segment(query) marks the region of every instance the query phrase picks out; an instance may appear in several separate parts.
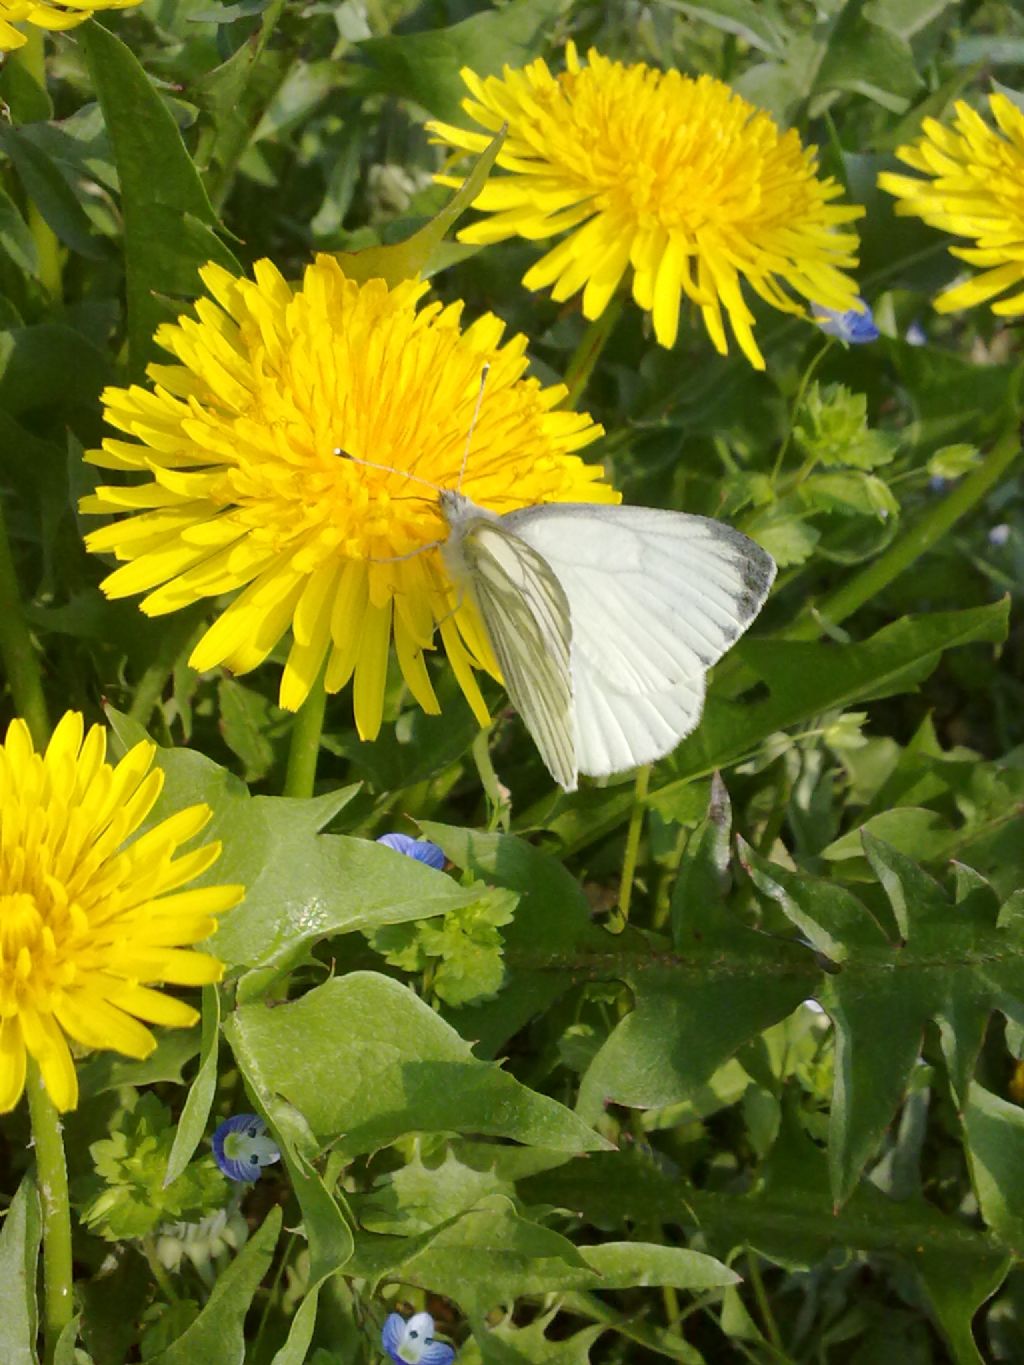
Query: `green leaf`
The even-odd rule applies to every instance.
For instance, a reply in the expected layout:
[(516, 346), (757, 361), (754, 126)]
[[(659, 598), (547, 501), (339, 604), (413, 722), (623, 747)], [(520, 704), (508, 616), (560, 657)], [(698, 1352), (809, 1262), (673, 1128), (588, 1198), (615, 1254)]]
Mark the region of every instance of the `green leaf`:
[(0, 332), (0, 406), (15, 417), (39, 409), (65, 411), (79, 406), (94, 409), (101, 389), (112, 377), (112, 366), (109, 357), (82, 334), (61, 323), (41, 323)]
[(139, 1087), (160, 1082), (182, 1083), (182, 1069), (200, 1051), (200, 1033), (194, 1029), (176, 1029), (160, 1032), (157, 1036), (157, 1047), (145, 1061), (133, 1061), (111, 1052), (100, 1052), (93, 1055), (79, 1067), (79, 1087), (82, 1100), (125, 1086)]
[(712, 1257), (700, 1253), (641, 1243), (612, 1243), (577, 1248), (563, 1236), (519, 1215), (508, 1200), (493, 1194), (478, 1207), (450, 1221), (428, 1237), (417, 1239), (405, 1247), (398, 1239), (366, 1237), (358, 1248), (352, 1271), (373, 1280), (384, 1276), (437, 1292), (457, 1302), (471, 1319), (499, 1303), (508, 1303), (524, 1295), (576, 1290), (628, 1288), (640, 1285), (669, 1285), (701, 1291), (737, 1282), (738, 1276)]
[[(559, 1312), (557, 1306), (540, 1315), (527, 1325), (518, 1328), (509, 1316), (495, 1326), (474, 1324), (474, 1339), (463, 1348), (458, 1359), (466, 1365), (474, 1365), (477, 1360), (486, 1365), (590, 1365), (590, 1349), (607, 1327), (601, 1325), (585, 1327), (568, 1337), (548, 1338), (545, 1330)], [(479, 1356), (474, 1355), (474, 1348), (479, 1349)]]
[(503, 143), (506, 135), (502, 132), (495, 136), (487, 148), (476, 160), (464, 183), (432, 220), (406, 240), (396, 244), (370, 247), (358, 252), (339, 252), (333, 253), (347, 277), (361, 281), (380, 277), (392, 286), (403, 280), (432, 273), (430, 267), (440, 251), (445, 235), (480, 193)]
[[(605, 1228), (627, 1225), (698, 1228), (704, 1245), (721, 1256), (748, 1245), (776, 1263), (794, 1270), (812, 1270), (842, 1248), (898, 1259), (917, 1276), (929, 1296), (934, 1284), (936, 1309), (943, 1326), (956, 1341), (970, 1340), (970, 1321), (980, 1303), (1002, 1283), (1011, 1262), (1007, 1251), (996, 1239), (918, 1199), (894, 1201), (868, 1182), (862, 1182), (848, 1203), (837, 1211), (831, 1199), (826, 1155), (801, 1130), (789, 1105), (782, 1133), (751, 1194), (698, 1188), (643, 1156), (635, 1147), (617, 1153), (599, 1154), (521, 1182), (518, 1194), (532, 1204), (553, 1204), (576, 1211), (577, 1216)], [(966, 1365), (975, 1365), (976, 1356), (957, 1356)], [(959, 1295), (948, 1287), (958, 1283)]]
[(373, 1190), (359, 1201), (360, 1226), (371, 1232), (393, 1235), (412, 1236), (424, 1233), (461, 1214), (494, 1195), (512, 1199), (514, 1186), (491, 1170), (479, 1170), (463, 1163), (452, 1149), (448, 1148), (440, 1165), (424, 1165), (418, 1141), (406, 1165), (379, 1178)]
[(898, 448), (898, 439), (891, 434), (871, 429), (867, 419), (867, 400), (865, 395), (854, 393), (841, 384), (820, 385), (817, 381), (811, 385), (797, 414), (793, 432), (795, 441), (808, 458), (827, 466), (847, 465), (866, 471), (892, 461)]
[(40, 82), (40, 77), (29, 69), (29, 64), (22, 61), (5, 60), (0, 70), (0, 97), (10, 110), (9, 120), (15, 124), (32, 124), (53, 119), (53, 105), (45, 86), (45, 76)]
[(253, 1297), (269, 1267), (279, 1234), (282, 1218), (281, 1210), (275, 1207), (239, 1254), (217, 1279), (206, 1304), (196, 1320), (174, 1344), (151, 1359), (150, 1365), (195, 1365), (201, 1361), (216, 1361), (218, 1365), (244, 1365), (245, 1349), (244, 1322)]
[(535, 56), (551, 25), (567, 7), (567, 0), (511, 0), (499, 10), (487, 10), (449, 27), (415, 33), (368, 39), (358, 44), (358, 50), (372, 65), (361, 83), (364, 90), (385, 91), (416, 102), (436, 117), (463, 125), (467, 121), (460, 104), (467, 92), (458, 72), (467, 65), (480, 77), (499, 74), (504, 64), (519, 67)]
[(74, 1316), (63, 1328), (58, 1339), (54, 1354), (53, 1365), (92, 1365), (92, 1358), (82, 1349), (78, 1347), (78, 1342), (81, 1319), (81, 1314)]
[(423, 834), (441, 847), (448, 859), (471, 875), (520, 894), (514, 920), (504, 929), (506, 981), (497, 999), (479, 1004), (466, 1011), (446, 1010), (445, 1015), (460, 1031), (477, 1039), (476, 1054), (492, 1057), (513, 1033), (559, 998), (571, 985), (570, 964), (562, 958), (587, 945), (596, 951), (608, 950), (608, 934), (592, 926), (590, 908), (578, 882), (556, 859), (523, 840), (512, 836), (481, 832), (423, 821)]
[(635, 1009), (617, 1025), (581, 1080), (577, 1111), (595, 1123), (609, 1101), (646, 1109), (691, 1099), (741, 1044), (786, 1016), (814, 990), (820, 973), (803, 946), (767, 937), (748, 928), (726, 905), (730, 811), (725, 787), (718, 781), (713, 788), (708, 818), (690, 841), (674, 892), (671, 910), (675, 952), (621, 953), (612, 971), (631, 987)]
[[(239, 162), (265, 112), (296, 62), (296, 54), (288, 47), (268, 44), (284, 8), (284, 0), (273, 0), (258, 7), (262, 12), (258, 34), (250, 41), (240, 44), (228, 59), (196, 80), (190, 91), (198, 107), (208, 115), (208, 141), (204, 143), (204, 164), (208, 167), (207, 181), (214, 186), (214, 197), (221, 202)], [(223, 12), (218, 21), (226, 22)]]
[(257, 782), (266, 777), (274, 761), (274, 748), (267, 734), (275, 708), (272, 703), (260, 693), (228, 677), (218, 680), (218, 700), (222, 732), (225, 742), (242, 763), (242, 776), (247, 783)]
[(1024, 1110), (973, 1082), (969, 1089), (964, 1114), (964, 1120), (971, 1173), (982, 1215), (990, 1228), (1000, 1236), (1019, 1257), (1024, 1246), (1024, 1201), (1022, 1197), (1020, 1175), (1024, 1158)]
[(903, 113), (923, 83), (912, 50), (899, 32), (880, 26), (876, 18), (882, 10), (881, 6), (868, 7), (857, 4), (843, 5), (833, 28), (814, 80), (814, 91), (820, 93), (835, 89), (851, 91), (873, 100), (889, 111)]
[(926, 466), (929, 476), (934, 478), (957, 479), (967, 473), (981, 461), (982, 455), (978, 448), (970, 443), (957, 443), (941, 447), (931, 455)]
[(496, 1065), (476, 1060), (464, 1040), (406, 987), (375, 973), (357, 972), (331, 980), (295, 1001), (270, 1009), (262, 1005), (241, 1006), (228, 1020), (224, 1028), (237, 1058), (256, 1094), (272, 1110), (271, 1096), (280, 1095), (299, 1111), (320, 1143), (349, 1156), (375, 1149), (411, 1132), (476, 1132), (504, 1136), (526, 1144), (577, 1152), (601, 1149), (603, 1140), (556, 1101), (530, 1091)]
[(495, 1305), (525, 1295), (588, 1287), (597, 1279), (583, 1255), (566, 1237), (519, 1216), (509, 1201), (497, 1195), (486, 1200), (482, 1206), (456, 1218), (425, 1237), (410, 1239), (364, 1237), (359, 1239), (352, 1272), (372, 1280), (387, 1278), (429, 1289), (457, 1302), (467, 1315), (482, 1314)]
[[(847, 863), (851, 860), (863, 861), (864, 851), (861, 835), (865, 831), (885, 841), (902, 852), (915, 855), (923, 861), (933, 861), (949, 854), (961, 842), (962, 834), (950, 828), (948, 822), (938, 812), (918, 807), (897, 807), (891, 810), (881, 812), (853, 828), (821, 850), (821, 856), (829, 861)], [(844, 875), (850, 876), (849, 868), (843, 867)]]
[(96, 260), (103, 259), (106, 253), (103, 245), (94, 233), (92, 224), (80, 201), (56, 162), (33, 138), (30, 129), (0, 127), (0, 148), (11, 160), (26, 192), (47, 224), (61, 241), (80, 255)]
[(703, 0), (699, 3), (688, 3), (683, 0), (676, 7), (689, 17), (737, 37), (743, 42), (770, 55), (782, 56), (785, 46), (785, 28), (775, 6), (752, 0)]
[(608, 1242), (595, 1246), (584, 1246), (579, 1249), (589, 1265), (600, 1277), (594, 1288), (609, 1289), (668, 1285), (697, 1292), (739, 1283), (740, 1276), (712, 1257), (700, 1252), (642, 1242)]
[(36, 1365), (36, 1341), (38, 1318), (36, 1299), (37, 1262), (41, 1238), (41, 1215), (38, 1192), (33, 1178), (30, 1173), (22, 1179), (0, 1226), (0, 1357), (6, 1365)]
[(203, 987), (202, 1034), (199, 1067), (182, 1109), (168, 1161), (163, 1183), (168, 1186), (184, 1171), (205, 1134), (216, 1088), (218, 1052), (220, 1035), (220, 998), (216, 985)]
[(1024, 1020), (1024, 927), (1008, 909), (999, 915), (997, 898), (981, 877), (961, 880), (955, 904), (911, 859), (864, 831), (865, 851), (891, 904), (897, 935), (880, 925), (863, 905), (842, 888), (764, 862), (748, 848), (744, 856), (755, 883), (840, 970), (827, 976), (817, 996), (836, 1026), (836, 1079), (830, 1123), (829, 1156), (833, 1192), (838, 1202), (847, 1199), (902, 1098), (919, 1054), (924, 1027), (930, 1019), (937, 1023), (954, 1094), (964, 1099), (990, 1011), (997, 1009), (1019, 1022)]
[(81, 28), (77, 40), (82, 47), (113, 146), (120, 183), (124, 224), (130, 370), (137, 377), (157, 352), (152, 339), (155, 328), (169, 316), (164, 296), (195, 297), (200, 290), (198, 267), (211, 259), (237, 274), (238, 264), (216, 235), (218, 220), (168, 107), (154, 89), (148, 75), (127, 46), (95, 21)]
[[(478, 892), (460, 887), (448, 876), (371, 841), (317, 833), (355, 794), (356, 788), (343, 788), (312, 800), (250, 796), (244, 783), (197, 751), (159, 749), (156, 761), (165, 773), (165, 786), (150, 818), (153, 823), (193, 803), (206, 802), (214, 816), (203, 832), (203, 841), (222, 840), (222, 855), (202, 880), (210, 884), (237, 883), (246, 887), (245, 900), (222, 919), (210, 949), (230, 967), (261, 968), (242, 980), (239, 999), (257, 996), (281, 971), (308, 954), (310, 947), (324, 937), (439, 915), (478, 900)], [(142, 728), (111, 712), (111, 722), (126, 747), (146, 736)]]
[(0, 190), (0, 249), (13, 263), (18, 269), (29, 275), (38, 276), (39, 262), (35, 241), (26, 223), (14, 202), (4, 191)]
[(210, 1157), (187, 1165), (172, 1182), (165, 1179), (176, 1130), (169, 1111), (152, 1092), (127, 1091), (127, 1107), (115, 1113), (109, 1137), (91, 1144), (90, 1150), (96, 1173), (83, 1184), (82, 1222), (109, 1241), (148, 1236), (163, 1223), (181, 1220), (194, 1222), (223, 1207), (228, 1197), (227, 1182)]
[(375, 931), (370, 937), (371, 946), (383, 955), (388, 963), (418, 973), (432, 966), (431, 989), (439, 1000), (456, 1007), (480, 1002), (496, 995), (504, 980), (504, 941), (499, 928), (513, 920), (518, 896), (507, 890), (477, 885), (478, 897), (471, 904), (450, 910), (442, 917), (399, 925), (389, 925)]

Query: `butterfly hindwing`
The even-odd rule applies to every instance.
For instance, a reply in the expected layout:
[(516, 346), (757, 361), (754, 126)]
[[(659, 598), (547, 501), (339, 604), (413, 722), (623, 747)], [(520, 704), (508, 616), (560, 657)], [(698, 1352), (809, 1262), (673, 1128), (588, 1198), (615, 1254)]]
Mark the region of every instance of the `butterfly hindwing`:
[(671, 751), (697, 725), (703, 705), (705, 673), (738, 638), (758, 613), (776, 572), (773, 560), (751, 540), (724, 524), (701, 517), (656, 509), (584, 504), (549, 504), (512, 513), (501, 524), (537, 551), (564, 589), (572, 623), (571, 671), (578, 771), (601, 776), (651, 761)]
[(578, 782), (570, 662), (572, 630), (569, 606), (564, 590), (541, 554), (493, 518), (469, 518), (458, 529), (457, 563), (479, 609), (512, 702), (528, 728), (552, 776), (565, 790), (574, 790)]

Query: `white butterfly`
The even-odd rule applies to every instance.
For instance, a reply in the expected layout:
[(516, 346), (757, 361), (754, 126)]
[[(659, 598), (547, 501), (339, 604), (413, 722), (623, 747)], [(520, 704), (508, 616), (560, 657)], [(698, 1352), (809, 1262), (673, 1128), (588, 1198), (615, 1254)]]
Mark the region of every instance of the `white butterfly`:
[(554, 780), (567, 792), (577, 789), (578, 775), (605, 776), (648, 763), (672, 751), (698, 724), (703, 705), (706, 673), (752, 622), (766, 599), (777, 568), (770, 554), (726, 524), (698, 516), (650, 508), (569, 503), (544, 504), (499, 515), (480, 507), (457, 491), (441, 490), (438, 501), (450, 533), (440, 549), (451, 578), (477, 604), (509, 693)]

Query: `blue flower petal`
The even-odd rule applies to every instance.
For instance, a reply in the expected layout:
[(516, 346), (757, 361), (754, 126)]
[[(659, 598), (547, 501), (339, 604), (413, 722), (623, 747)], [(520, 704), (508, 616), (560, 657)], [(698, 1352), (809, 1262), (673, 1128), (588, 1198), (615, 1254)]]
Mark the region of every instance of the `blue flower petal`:
[(871, 309), (863, 299), (858, 298), (856, 307), (843, 311), (837, 310), (815, 303), (811, 305), (813, 319), (824, 334), (838, 339), (848, 344), (861, 344), (873, 342), (879, 338), (879, 331), (874, 321)]
[(383, 1349), (395, 1365), (450, 1365), (455, 1358), (455, 1349), (451, 1346), (434, 1340), (434, 1321), (430, 1313), (420, 1312), (406, 1320), (396, 1313), (390, 1314), (384, 1324), (381, 1337)]
[(455, 1349), (449, 1345), (435, 1341), (428, 1346), (420, 1358), (420, 1365), (449, 1365), (455, 1358)]
[(424, 839), (419, 839), (397, 832), (392, 832), (379, 837), (376, 841), (400, 853), (423, 863), (437, 870), (443, 870), (446, 862), (445, 855), (438, 845)]
[(267, 1129), (264, 1121), (256, 1114), (241, 1114), (229, 1117), (218, 1126), (211, 1139), (214, 1157), (219, 1168), (228, 1178), (237, 1181), (253, 1181), (259, 1178), (262, 1168), (279, 1160), (280, 1153), (273, 1141), (266, 1136)]
[(390, 1356), (393, 1361), (397, 1359), (396, 1353), (405, 1332), (405, 1320), (399, 1313), (391, 1313), (385, 1321), (382, 1331), (382, 1346), (385, 1352)]

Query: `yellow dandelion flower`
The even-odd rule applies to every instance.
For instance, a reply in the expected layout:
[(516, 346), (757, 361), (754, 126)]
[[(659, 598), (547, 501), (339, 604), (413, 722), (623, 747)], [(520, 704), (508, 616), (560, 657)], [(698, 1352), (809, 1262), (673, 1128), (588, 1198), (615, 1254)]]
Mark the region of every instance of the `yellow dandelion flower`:
[[(999, 128), (991, 128), (978, 113), (962, 101), (956, 102), (953, 129), (930, 118), (923, 120), (921, 139), (896, 151), (897, 158), (928, 179), (885, 171), (878, 176), (878, 186), (899, 198), (895, 212), (901, 216), (917, 216), (930, 226), (975, 241), (975, 247), (949, 247), (952, 255), (982, 269), (981, 273), (944, 291), (934, 300), (937, 311), (946, 312), (969, 308), (1024, 284), (1024, 113), (1004, 94), (991, 94), (988, 103)], [(991, 304), (993, 313), (1003, 316), (1024, 315), (1024, 290)]]
[(28, 24), (46, 30), (63, 30), (75, 27), (89, 18), (97, 11), (128, 8), (139, 4), (142, 0), (64, 0), (60, 3), (54, 3), (50, 0), (0, 0), (0, 51), (10, 51), (22, 47), (27, 40), (24, 31), (15, 25)]
[(153, 982), (196, 986), (221, 979), (222, 965), (213, 957), (187, 948), (214, 932), (215, 916), (239, 902), (244, 888), (226, 885), (178, 890), (213, 865), (222, 847), (215, 841), (175, 857), (178, 847), (193, 838), (211, 817), (206, 805), (190, 806), (127, 843), (148, 815), (163, 785), (162, 771), (150, 771), (156, 747), (146, 741), (135, 746), (115, 767), (105, 761), (106, 731), (97, 724), (85, 734), (81, 715), (70, 711), (61, 719), (44, 753), (36, 753), (24, 721), (11, 722), (0, 758), (0, 1113), (13, 1109), (23, 1090), (27, 1052), (38, 1062), (46, 1088), (58, 1110), (75, 1108), (79, 1089), (67, 1040), (144, 1059), (156, 1041), (141, 1021), (173, 1027), (193, 1025), (199, 1016), (189, 1005), (149, 988)]
[[(291, 644), (280, 686), (280, 704), (293, 710), (303, 702), (326, 660), (325, 688), (334, 693), (354, 677), (354, 708), (359, 733), (372, 739), (380, 725), (391, 638), (405, 682), (424, 711), (440, 710), (424, 661), (437, 629), (460, 684), (482, 724), (489, 718), (472, 670), (480, 666), (499, 677), (478, 613), (451, 585), (438, 548), (447, 530), (433, 489), (459, 485), (469, 498), (497, 512), (549, 501), (619, 501), (596, 469), (571, 453), (602, 434), (587, 416), (556, 408), (566, 391), (526, 377), (526, 340), (521, 334), (499, 347), (504, 324), (491, 314), (461, 330), (461, 304), (416, 306), (429, 286), (421, 282), (352, 282), (330, 256), (320, 256), (294, 288), (265, 260), (255, 266), (255, 280), (237, 279), (211, 264), (202, 273), (213, 299), (197, 303), (197, 317), (161, 327), (156, 339), (182, 363), (149, 367), (155, 390), (110, 388), (104, 395), (108, 421), (143, 444), (111, 439), (87, 458), (107, 468), (146, 471), (149, 481), (129, 487), (104, 486), (82, 502), (82, 511), (134, 513), (87, 536), (87, 547), (129, 561), (103, 581), (108, 597), (148, 592), (140, 605), (148, 614), (166, 613), (203, 598), (243, 589), (204, 634), (189, 660), (200, 671), (222, 664), (239, 674), (257, 666), (290, 629)], [(475, 427), (472, 423), (485, 363), (490, 366)]]
[[(472, 95), (462, 106), (488, 132), (482, 135), (434, 121), (427, 128), (457, 149), (479, 153), (504, 123), (509, 131), (496, 163), (511, 174), (490, 178), (473, 206), (493, 215), (459, 232), (462, 241), (484, 245), (515, 236), (536, 240), (569, 233), (528, 271), (522, 282), (530, 289), (550, 288), (559, 302), (583, 289), (582, 308), (587, 319), (599, 318), (630, 268), (635, 302), (652, 316), (655, 337), (666, 348), (674, 345), (683, 296), (697, 306), (717, 352), (728, 353), (723, 308), (742, 351), (756, 368), (764, 369), (742, 283), (773, 307), (806, 317), (793, 294), (843, 312), (855, 306), (856, 285), (844, 271), (856, 265), (857, 235), (839, 228), (864, 214), (860, 207), (830, 203), (842, 193), (834, 179), (818, 179), (816, 153), (718, 80), (611, 61), (592, 49), (583, 67), (571, 42), (566, 45), (567, 71), (555, 78), (543, 60), (483, 80), (466, 68), (461, 74)], [(455, 185), (461, 181), (442, 175), (441, 183)]]

